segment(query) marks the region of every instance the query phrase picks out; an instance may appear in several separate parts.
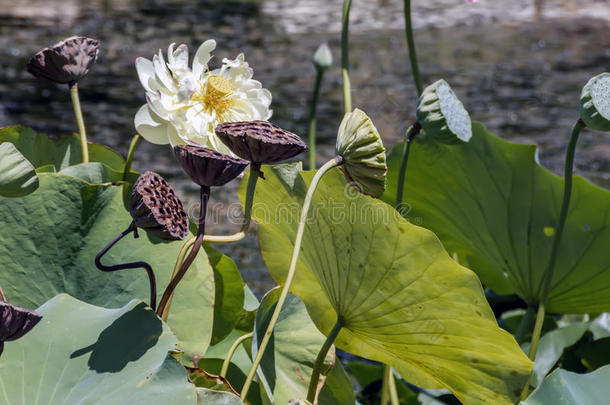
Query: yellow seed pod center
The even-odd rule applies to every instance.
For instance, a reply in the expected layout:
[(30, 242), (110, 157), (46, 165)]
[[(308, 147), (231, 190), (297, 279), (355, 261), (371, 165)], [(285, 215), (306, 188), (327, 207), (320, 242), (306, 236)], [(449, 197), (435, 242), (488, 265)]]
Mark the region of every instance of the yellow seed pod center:
[(223, 77), (218, 75), (211, 75), (206, 82), (201, 92), (195, 93), (191, 99), (194, 101), (201, 102), (204, 106), (204, 110), (214, 110), (218, 113), (222, 113), (233, 105), (234, 101), (230, 96), (235, 92), (235, 88), (230, 81)]

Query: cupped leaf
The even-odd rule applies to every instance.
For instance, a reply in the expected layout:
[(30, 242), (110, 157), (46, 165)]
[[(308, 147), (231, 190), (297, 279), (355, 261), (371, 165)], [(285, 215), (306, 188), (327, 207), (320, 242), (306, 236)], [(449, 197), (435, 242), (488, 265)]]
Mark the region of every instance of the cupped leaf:
[(33, 331), (17, 341), (10, 343), (0, 360), (0, 402), (7, 404), (19, 403), (30, 404), (74, 404), (78, 403), (99, 404), (196, 404), (195, 388), (186, 379), (186, 371), (167, 354), (175, 348), (176, 339), (167, 326), (142, 302), (135, 300), (118, 309), (107, 309), (93, 306), (61, 293), (36, 310), (43, 315), (43, 319)]
[[(51, 165), (55, 166), (55, 172), (70, 166), (82, 163), (82, 152), (80, 144), (80, 137), (76, 134), (68, 134), (62, 135), (57, 138), (52, 138), (45, 134), (37, 133), (30, 128), (20, 126), (0, 127), (0, 142), (9, 142), (14, 144), (17, 148), (32, 164), (36, 168)], [(125, 162), (121, 155), (104, 145), (89, 143), (89, 161), (94, 162), (100, 162), (105, 164), (111, 169), (122, 172)]]
[(223, 340), (235, 327), (240, 319), (244, 305), (245, 288), (245, 284), (238, 269), (233, 260), (216, 249), (206, 244), (204, 247), (214, 272), (215, 286), (214, 316), (214, 320), (211, 344), (216, 344)]
[[(258, 374), (259, 380), (268, 397), (276, 404), (286, 404), (290, 399), (306, 397), (314, 362), (325, 340), (324, 336), (317, 329), (311, 320), (303, 303), (298, 297), (289, 294), (282, 308), (271, 339), (259, 366)], [(252, 355), (255, 357), (275, 308), (281, 292), (280, 288), (274, 288), (266, 294), (262, 300), (256, 316), (254, 332), (252, 343)], [(322, 375), (327, 375), (336, 360), (333, 347), (325, 358)]]
[[(487, 132), (481, 124), (474, 123), (472, 140), (467, 144), (459, 147), (443, 145), (428, 138), (412, 145), (405, 185), (406, 218), (435, 232), (451, 255), (456, 254), (459, 262), (473, 269), (488, 287), (499, 293), (515, 292), (531, 305), (536, 305), (540, 299), (543, 274), (547, 267), (563, 194), (563, 181), (536, 162), (536, 146), (522, 145), (504, 141)], [(577, 175), (574, 180), (571, 203), (555, 269), (548, 305), (549, 312), (570, 313), (602, 312), (610, 310), (610, 240), (610, 192), (595, 186)], [(394, 205), (402, 147), (399, 143), (392, 151), (389, 157), (388, 189), (382, 200)]]
[(30, 162), (22, 155), (12, 143), (8, 142), (0, 143), (0, 196), (7, 197), (21, 197), (31, 193), (37, 189), (39, 184), (38, 178), (34, 168)]
[[(344, 325), (336, 341), (337, 348), (391, 365), (411, 382), (422, 387), (448, 387), (464, 402), (470, 404), (508, 404), (518, 396), (532, 365), (509, 334), (498, 327), (476, 275), (451, 259), (433, 233), (423, 228), (412, 225), (398, 215), (392, 207), (371, 197), (352, 193), (337, 169), (325, 174), (314, 196), (312, 213), (304, 232), (302, 249), (292, 290), (303, 299), (309, 313), (319, 330), (328, 334), (340, 315)], [(253, 216), (259, 223), (259, 237), (263, 256), (271, 274), (279, 284), (283, 283), (289, 264), (303, 199), (313, 173), (309, 171), (287, 182), (274, 168), (264, 168), (267, 179), (257, 187), (255, 198), (258, 204)]]
[(607, 403), (610, 396), (610, 366), (605, 366), (591, 373), (585, 374), (579, 374), (560, 369), (557, 370), (547, 377), (542, 383), (525, 401), (521, 402), (522, 405), (574, 405), (597, 404), (603, 404)]
[(193, 384), (197, 387), (207, 388), (212, 390), (219, 391), (229, 392), (234, 394), (239, 395), (227, 380), (227, 379), (217, 375), (211, 374), (200, 368), (195, 368), (187, 367), (189, 379)]
[[(40, 186), (36, 192), (20, 199), (0, 199), (0, 283), (13, 303), (25, 307), (36, 307), (62, 291), (94, 305), (110, 307), (121, 306), (134, 298), (149, 299), (149, 285), (146, 272), (140, 268), (109, 273), (99, 272), (94, 263), (94, 256), (133, 221), (122, 204), (122, 186), (91, 185), (69, 175), (39, 174)], [(213, 273), (204, 253), (201, 253), (177, 289), (168, 320), (170, 326), (179, 339), (179, 347), (186, 352), (180, 359), (188, 362), (194, 356), (204, 354), (210, 342), (213, 318), (214, 282)], [(123, 239), (104, 256), (103, 261), (106, 265), (144, 260), (151, 264), (156, 274), (158, 292), (160, 296), (168, 282), (182, 242), (165, 242), (142, 233), (138, 240), (130, 236)]]

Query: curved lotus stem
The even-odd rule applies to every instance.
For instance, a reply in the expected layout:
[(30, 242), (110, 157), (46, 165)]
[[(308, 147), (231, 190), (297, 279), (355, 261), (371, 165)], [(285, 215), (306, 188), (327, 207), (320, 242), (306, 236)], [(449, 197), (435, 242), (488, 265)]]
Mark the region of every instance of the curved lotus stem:
[(170, 300), (176, 287), (184, 276), (186, 272), (195, 259), (202, 245), (205, 231), (205, 219), (210, 192), (210, 187), (206, 186), (201, 186), (200, 197), (200, 212), (198, 232), (192, 248), (189, 254), (180, 267), (177, 273), (173, 276), (165, 290), (158, 307), (157, 312), (157, 316), (167, 318), (169, 307), (166, 314), (166, 306), (170, 306)]
[(129, 173), (130, 173), (134, 154), (135, 153), (135, 149), (140, 138), (140, 134), (135, 134), (132, 139), (130, 145), (127, 156), (122, 178), (123, 181), (127, 181)]
[(69, 84), (71, 98), (73, 105), (74, 110), (80, 135), (81, 147), (82, 153), (83, 163), (88, 163), (89, 161), (88, 142), (81, 107), (78, 90), (78, 86), (77, 81)]
[(420, 132), (421, 128), (420, 124), (416, 121), (413, 125), (408, 128), (405, 134), (404, 139), (404, 144), (402, 154), (401, 162), (400, 166), (397, 187), (397, 191), (395, 203), (395, 207), (398, 211), (401, 207), (403, 202), (404, 186), (406, 175), (407, 166), (410, 149), (410, 145), (415, 137)]
[(241, 400), (245, 399), (257, 369), (261, 361), (284, 303), (286, 299), (295, 275), (298, 258), (301, 249), (301, 245), (305, 227), (310, 206), (317, 186), (323, 175), (331, 169), (343, 163), (343, 157), (337, 156), (326, 163), (317, 171), (309, 187), (305, 197), (302, 209), (290, 266), (284, 285), (266, 331), (261, 342), (251, 368), (241, 391)]
[(151, 266), (147, 263), (142, 261), (108, 266), (101, 263), (101, 258), (120, 240), (125, 236), (134, 231), (136, 238), (137, 236), (137, 228), (134, 222), (132, 222), (127, 229), (120, 234), (97, 254), (95, 258), (95, 263), (99, 270), (107, 272), (117, 271), (127, 269), (144, 268), (148, 274), (150, 285), (150, 306), (154, 311), (156, 307), (156, 284), (154, 272)]
[(226, 378), (231, 359), (237, 349), (242, 343), (248, 339), (252, 338), (253, 332), (244, 334), (237, 339), (235, 341), (230, 348), (224, 361), (223, 362), (222, 367), (220, 373), (220, 377)]
[(307, 401), (314, 403), (315, 397), (317, 391), (318, 383), (322, 368), (327, 354), (338, 335), (343, 326), (344, 322), (343, 318), (339, 316), (336, 322), (321, 348), (315, 361), (308, 389), (307, 397)]
[(316, 68), (316, 77), (313, 96), (311, 104), (311, 108), (310, 112), (308, 133), (309, 143), (309, 170), (315, 170), (316, 166), (316, 154), (315, 150), (316, 144), (316, 133), (317, 111), (317, 107), (320, 91), (322, 81), (324, 73), (324, 69)]

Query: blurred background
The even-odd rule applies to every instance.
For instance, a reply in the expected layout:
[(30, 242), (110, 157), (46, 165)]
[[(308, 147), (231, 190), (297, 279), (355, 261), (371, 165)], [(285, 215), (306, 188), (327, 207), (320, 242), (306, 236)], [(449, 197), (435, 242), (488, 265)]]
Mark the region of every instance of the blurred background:
[[(160, 49), (165, 53), (170, 42), (189, 44), (191, 56), (202, 42), (212, 37), (218, 41), (212, 66), (218, 66), (224, 57), (234, 58), (242, 51), (255, 72), (254, 77), (273, 93), (273, 122), (305, 138), (315, 73), (310, 57), (323, 40), (330, 44), (336, 64), (324, 77), (318, 111), (319, 163), (332, 155), (336, 132), (342, 113), (340, 62), (341, 0), (0, 0), (0, 126), (21, 124), (49, 134), (77, 131), (67, 88), (36, 80), (24, 70), (27, 60), (38, 50), (71, 35), (86, 35), (101, 41), (100, 58), (79, 86), (90, 141), (107, 144), (125, 155), (134, 132), (133, 117), (145, 98), (133, 64), (137, 56), (150, 57)], [(538, 144), (541, 163), (557, 173), (561, 171), (570, 128), (577, 118), (580, 90), (590, 77), (610, 69), (610, 0), (480, 0), (474, 4), (464, 0), (414, 0), (413, 17), (420, 67), (425, 85), (443, 77), (450, 83), (475, 120), (484, 122), (491, 131), (505, 139)], [(417, 94), (411, 79), (405, 39), (402, 0), (353, 0), (350, 30), (351, 70), (354, 106), (364, 109), (376, 124), (388, 149), (394, 146), (414, 119)], [(174, 184), (192, 210), (198, 192), (177, 166), (168, 147), (152, 145), (141, 141), (134, 160), (135, 170), (156, 170)], [(580, 140), (576, 164), (577, 172), (606, 187), (610, 186), (610, 137), (589, 131)], [(233, 258), (257, 295), (264, 293), (271, 285), (259, 254), (254, 233), (243, 244), (220, 247)], [(228, 233), (239, 226), (228, 222), (229, 207), (235, 208), (237, 181), (213, 194), (211, 233)]]

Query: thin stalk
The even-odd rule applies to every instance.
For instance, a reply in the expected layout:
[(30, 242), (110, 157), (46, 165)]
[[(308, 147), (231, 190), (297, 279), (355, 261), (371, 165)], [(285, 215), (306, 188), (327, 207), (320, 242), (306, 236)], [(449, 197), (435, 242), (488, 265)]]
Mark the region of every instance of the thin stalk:
[(1, 287), (0, 285), (0, 299), (6, 302), (7, 300), (7, 299), (4, 292)]
[[(579, 135), (582, 129), (586, 127), (585, 123), (580, 119), (573, 125), (566, 155), (566, 160), (564, 170), (564, 190), (563, 199), (550, 257), (548, 266), (544, 275), (542, 292), (536, 317), (536, 321), (532, 337), (529, 356), (534, 362), (540, 337), (549, 296), (551, 289), (553, 276), (557, 257), (566, 220), (568, 213), (572, 190), (572, 184), (574, 157), (577, 143)], [(526, 398), (529, 392), (529, 379), (522, 392), (522, 399)]]
[(132, 163), (134, 154), (135, 153), (135, 149), (140, 138), (140, 134), (135, 134), (132, 139), (130, 145), (127, 156), (122, 179), (123, 181), (127, 181), (128, 176), (131, 170)]
[(533, 306), (528, 306), (528, 307), (514, 335), (515, 339), (518, 343), (521, 343), (528, 330), (529, 330), (534, 319), (535, 310)]
[[(530, 360), (535, 361), (536, 353), (540, 338), (545, 315), (545, 306), (541, 303), (538, 308), (535, 325), (533, 330), (531, 343), (529, 352), (529, 356)], [(521, 401), (525, 400), (528, 396), (529, 392), (531, 377), (531, 372), (521, 393)]]
[(241, 400), (245, 399), (251, 384), (273, 331), (283, 305), (285, 301), (295, 275), (298, 256), (300, 252), (303, 235), (308, 213), (316, 187), (324, 174), (334, 167), (343, 163), (342, 156), (337, 156), (326, 163), (317, 171), (309, 187), (305, 197), (302, 209), (290, 266), (284, 285), (266, 331), (260, 344), (257, 354), (241, 391)]
[(317, 73), (314, 87), (314, 91), (312, 100), (309, 121), (309, 127), (308, 131), (309, 135), (309, 169), (313, 171), (316, 167), (316, 154), (315, 150), (316, 144), (316, 132), (317, 110), (317, 105), (319, 97), (322, 79), (324, 74), (324, 69), (320, 69), (316, 68)]
[(382, 385), (381, 405), (387, 405), (389, 401), (393, 405), (400, 405), (396, 385), (392, 371), (392, 367), (388, 365), (384, 365), (384, 372), (383, 376)]
[(395, 208), (400, 211), (403, 202), (404, 194), (404, 186), (408, 161), (410, 150), (410, 146), (413, 140), (418, 133), (421, 129), (420, 123), (416, 122), (408, 128), (405, 134), (401, 161), (398, 178), (397, 191), (395, 204)]
[(231, 235), (205, 235), (203, 241), (210, 243), (231, 243), (239, 241), (246, 236), (250, 226), (254, 195), (258, 178), (261, 177), (260, 167), (260, 163), (253, 163), (248, 181), (246, 193), (246, 199), (244, 211), (244, 221), (240, 231)]
[(108, 266), (101, 263), (102, 258), (117, 242), (130, 233), (134, 232), (137, 238), (137, 228), (133, 221), (126, 230), (119, 235), (98, 253), (95, 258), (95, 263), (99, 270), (109, 272), (117, 271), (127, 269), (144, 268), (148, 274), (150, 286), (150, 306), (154, 311), (156, 307), (156, 282), (154, 272), (151, 266), (147, 263), (142, 261)]
[(340, 315), (337, 321), (330, 332), (321, 348), (315, 361), (308, 389), (307, 397), (307, 401), (314, 403), (315, 398), (317, 391), (317, 387), (324, 363), (327, 354), (342, 328), (344, 323), (343, 319)]
[(404, 0), (404, 8), (405, 30), (410, 62), (412, 71), (413, 78), (417, 91), (419, 97), (423, 90), (423, 88), (419, 70), (415, 45), (411, 17), (411, 0)]
[(391, 403), (393, 405), (400, 405), (399, 400), (396, 384), (392, 370), (392, 368), (388, 366), (385, 367), (389, 367), (390, 371), (390, 377), (388, 381), (388, 386), (390, 395)]
[(352, 112), (351, 88), (349, 73), (349, 16), (351, 4), (351, 0), (344, 0), (343, 4), (342, 25), (341, 47), (342, 63), (343, 92), (344, 106), (344, 112), (347, 113)]
[(242, 343), (248, 339), (252, 338), (254, 332), (250, 332), (241, 336), (237, 339), (235, 341), (230, 348), (225, 359), (224, 359), (220, 373), (220, 377), (226, 378), (231, 359), (237, 349)]
[(78, 86), (76, 82), (74, 82), (69, 85), (70, 89), (71, 98), (73, 105), (75, 115), (80, 135), (82, 155), (83, 159), (83, 163), (89, 162), (88, 143), (81, 107), (78, 90)]
[(388, 384), (390, 377), (391, 372), (391, 368), (387, 365), (385, 365), (382, 380), (381, 396), (380, 405), (387, 405), (389, 401), (389, 389)]
[[(193, 237), (187, 241), (183, 246), (180, 251), (175, 264), (170, 280), (175, 278), (179, 271), (186, 255), (188, 251), (194, 244), (196, 240), (196, 237)], [(173, 296), (173, 292), (170, 296), (162, 314), (161, 315), (161, 320), (167, 321), (168, 316)]]
[(162, 317), (172, 295), (175, 289), (184, 276), (186, 272), (195, 259), (202, 245), (205, 231), (205, 219), (210, 192), (210, 188), (202, 185), (200, 193), (200, 210), (199, 223), (197, 235), (190, 253), (181, 265), (179, 270), (170, 281), (164, 292), (157, 310), (157, 315)]

